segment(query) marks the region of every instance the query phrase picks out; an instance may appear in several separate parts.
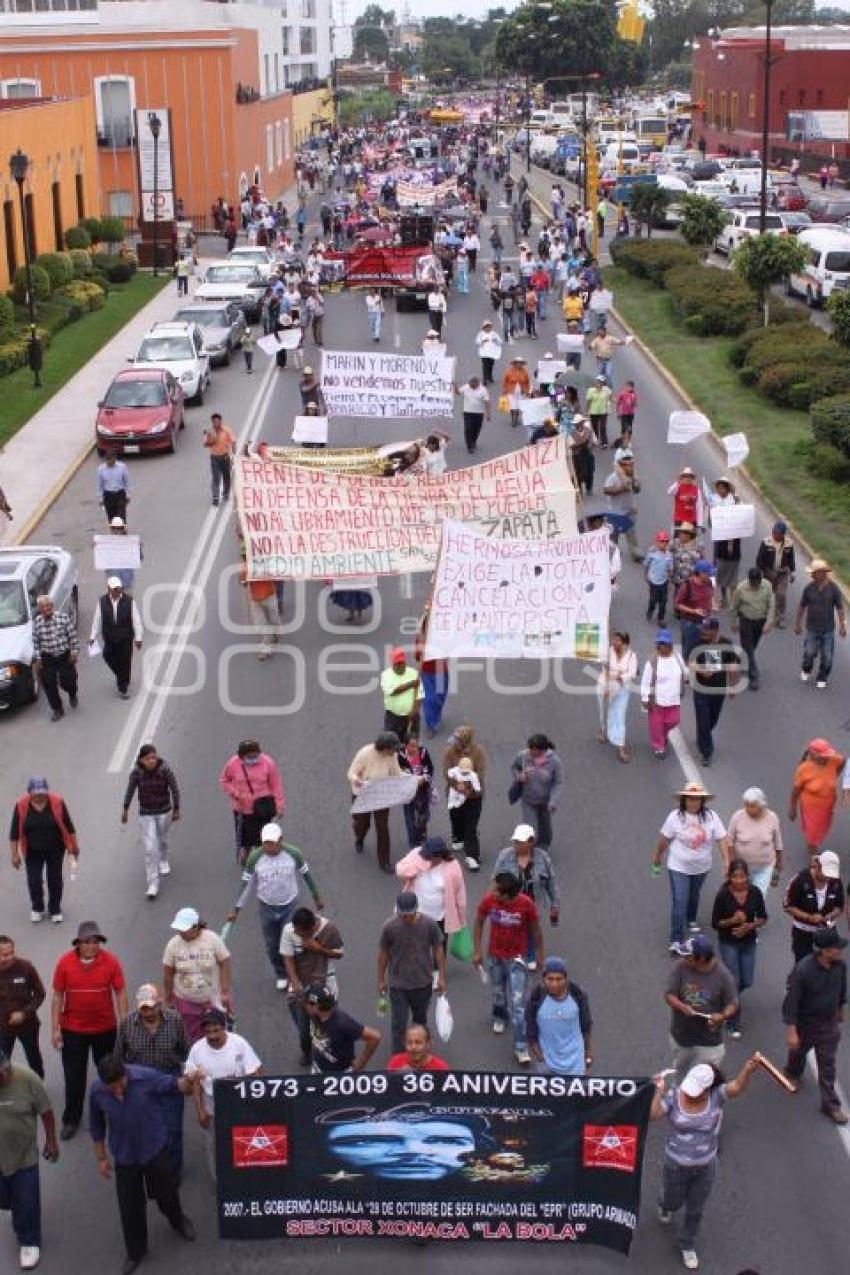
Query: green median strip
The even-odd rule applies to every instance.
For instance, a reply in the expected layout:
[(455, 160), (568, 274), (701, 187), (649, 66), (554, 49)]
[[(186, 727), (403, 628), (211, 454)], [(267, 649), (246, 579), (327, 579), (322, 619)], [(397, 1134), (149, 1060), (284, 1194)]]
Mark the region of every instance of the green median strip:
[[(33, 388), (32, 372), (27, 368), (21, 368), (0, 379), (0, 445), (4, 444), (110, 340), (125, 324), (169, 283), (171, 279), (137, 273), (127, 284), (112, 285), (103, 308), (87, 314), (57, 332), (44, 352), (44, 362), (41, 374), (43, 385), (40, 389)], [(92, 402), (92, 423), (97, 405)]]
[(689, 335), (665, 291), (614, 266), (604, 269), (606, 286), (614, 292), (616, 309), (626, 324), (655, 354), (710, 421), (719, 436), (740, 431), (746, 433), (751, 451), (745, 466), (766, 497), (830, 563), (841, 578), (850, 579), (850, 487), (819, 478), (811, 471), (814, 446), (808, 412), (774, 406), (757, 391), (742, 385), (728, 355), (735, 338)]

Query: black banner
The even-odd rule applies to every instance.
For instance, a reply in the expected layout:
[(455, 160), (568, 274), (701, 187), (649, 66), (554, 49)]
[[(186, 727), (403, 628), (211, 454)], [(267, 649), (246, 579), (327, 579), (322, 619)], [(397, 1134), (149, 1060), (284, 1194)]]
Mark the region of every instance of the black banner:
[(215, 1082), (215, 1115), (220, 1235), (232, 1239), (295, 1238), (391, 1238), (460, 1241), (495, 1240), (601, 1244), (627, 1253), (637, 1224), (643, 1151), (654, 1085), (647, 1080), (466, 1072), (399, 1072), (251, 1078)]

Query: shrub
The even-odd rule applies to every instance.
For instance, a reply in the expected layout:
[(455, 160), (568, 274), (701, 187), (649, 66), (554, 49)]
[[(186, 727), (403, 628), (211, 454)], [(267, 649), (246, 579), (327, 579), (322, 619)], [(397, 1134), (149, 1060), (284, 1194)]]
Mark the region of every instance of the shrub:
[(832, 319), (834, 337), (844, 347), (850, 346), (850, 290), (842, 289), (833, 291), (827, 302), (827, 308)]
[(66, 298), (71, 302), (82, 307), (82, 311), (93, 311), (101, 308), (105, 305), (106, 297), (104, 292), (96, 283), (89, 281), (75, 280), (58, 290), (58, 295)]
[(816, 443), (811, 449), (808, 456), (809, 467), (812, 473), (819, 478), (838, 484), (845, 485), (850, 481), (850, 457), (842, 451), (827, 443)]
[(53, 291), (74, 279), (74, 270), (73, 263), (68, 253), (43, 253), (38, 256), (35, 263), (44, 269), (49, 277)]
[(65, 233), (65, 242), (68, 250), (72, 250), (87, 249), (91, 247), (92, 241), (92, 237), (89, 231), (84, 224), (80, 224), (72, 227)]
[[(33, 292), (37, 300), (45, 300), (50, 297), (52, 289), (50, 278), (46, 271), (39, 265), (33, 264), (30, 268)], [(25, 266), (19, 266), (15, 273), (13, 288), (15, 300), (20, 304), (25, 304), (27, 295), (27, 272)]]
[(9, 297), (0, 294), (0, 333), (7, 333), (13, 329), (15, 320), (14, 307), (12, 302)]
[(829, 444), (843, 452), (846, 456), (850, 457), (850, 393), (819, 399), (813, 402), (810, 409), (810, 421), (813, 435), (817, 443)]
[(801, 329), (783, 325), (778, 331), (761, 329), (761, 338), (752, 343), (744, 361), (759, 373), (773, 364), (791, 361), (800, 361), (803, 357), (820, 367), (835, 366), (846, 362), (846, 358), (822, 330), (809, 325)]
[(663, 286), (665, 273), (675, 266), (694, 266), (699, 258), (693, 249), (684, 244), (669, 240), (662, 240), (638, 242), (619, 242), (615, 240), (611, 245), (610, 251), (615, 263), (636, 276), (649, 279), (658, 286)]
[(132, 278), (135, 272), (134, 266), (130, 263), (125, 261), (121, 258), (115, 258), (107, 272), (107, 276), (112, 283), (120, 284), (129, 282)]
[(764, 342), (777, 339), (787, 343), (796, 340), (796, 351), (799, 352), (803, 342), (808, 340), (815, 329), (807, 319), (801, 320), (799, 310), (795, 314), (796, 324), (793, 328), (786, 322), (781, 323), (781, 332), (775, 332), (770, 329), (766, 330), (761, 326), (748, 328), (739, 336), (730, 349), (729, 356), (733, 366), (740, 367), (749, 362), (750, 351), (756, 346), (761, 347)]
[(75, 278), (84, 278), (89, 276), (92, 271), (92, 261), (91, 254), (86, 250), (82, 248), (70, 249), (69, 253), (73, 266)]
[(99, 242), (110, 244), (120, 243), (124, 238), (126, 233), (124, 220), (119, 217), (105, 217), (99, 222), (100, 231), (99, 238)]
[(694, 322), (687, 325), (689, 330), (699, 335), (729, 334), (738, 335), (752, 322), (754, 307), (754, 296), (748, 288), (730, 274), (711, 267), (700, 267), (692, 264), (669, 269), (663, 281), (675, 308), (685, 319), (694, 318)]
[(813, 402), (826, 396), (850, 391), (850, 368), (837, 366), (826, 367), (814, 364), (807, 351), (804, 358), (799, 351), (793, 360), (774, 363), (764, 369), (758, 377), (757, 384), (759, 390), (779, 405), (807, 411)]
[(89, 233), (91, 243), (94, 244), (101, 242), (101, 222), (99, 218), (93, 217), (86, 217), (79, 224)]
[(86, 281), (92, 282), (97, 284), (106, 295), (110, 291), (110, 281), (107, 275), (101, 271), (93, 269), (91, 274)]
[(0, 343), (0, 377), (7, 375), (16, 370), (27, 365), (28, 361), (28, 337), (18, 336), (11, 340)]

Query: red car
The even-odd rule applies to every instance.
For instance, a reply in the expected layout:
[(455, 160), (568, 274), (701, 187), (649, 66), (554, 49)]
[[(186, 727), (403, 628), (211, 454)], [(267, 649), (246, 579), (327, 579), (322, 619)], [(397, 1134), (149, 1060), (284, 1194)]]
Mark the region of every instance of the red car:
[(799, 185), (795, 182), (778, 182), (774, 181), (771, 187), (770, 202), (773, 207), (783, 211), (802, 211), (806, 210), (807, 200)]
[(118, 373), (98, 407), (95, 430), (97, 451), (101, 454), (108, 450), (127, 455), (163, 450), (173, 453), (176, 449), (178, 432), (184, 428), (184, 394), (171, 372), (158, 368), (133, 368)]

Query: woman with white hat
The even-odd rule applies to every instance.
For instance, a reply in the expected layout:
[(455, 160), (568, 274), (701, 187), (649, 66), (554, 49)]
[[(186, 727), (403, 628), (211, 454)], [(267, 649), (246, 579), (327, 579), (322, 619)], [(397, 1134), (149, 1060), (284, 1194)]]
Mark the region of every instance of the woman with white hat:
[(766, 898), (768, 887), (778, 885), (783, 865), (783, 845), (780, 821), (775, 812), (768, 807), (767, 799), (763, 790), (757, 787), (750, 787), (742, 794), (743, 806), (734, 812), (729, 821), (727, 833), (730, 856), (744, 861), (747, 865), (751, 882)]
[(699, 782), (688, 782), (675, 795), (678, 799), (678, 807), (672, 810), (662, 825), (653, 860), (653, 874), (659, 876), (662, 858), (666, 853), (671, 902), (669, 952), (680, 957), (688, 954), (684, 944), (685, 928), (694, 933), (702, 929), (696, 920), (701, 890), (712, 863), (714, 846), (718, 847), (725, 863), (729, 855), (726, 829), (718, 815), (707, 806), (713, 795)]
[(495, 362), (501, 358), (503, 343), (501, 336), (496, 332), (490, 320), (484, 320), (476, 336), (476, 344), (481, 362), (482, 373), (481, 380), (485, 386), (494, 382), (493, 372)]
[(682, 1262), (686, 1269), (695, 1270), (700, 1267), (695, 1245), (705, 1207), (714, 1183), (724, 1104), (742, 1095), (759, 1064), (755, 1055), (747, 1059), (735, 1080), (725, 1083), (721, 1071), (706, 1062), (690, 1068), (679, 1086), (666, 1093), (664, 1075), (656, 1077), (656, 1091), (650, 1111), (650, 1119), (657, 1120), (666, 1117), (668, 1124), (664, 1153), (662, 1185), (658, 1203), (657, 1216), (662, 1225), (669, 1225), (675, 1213), (684, 1207), (684, 1217), (679, 1239)]

